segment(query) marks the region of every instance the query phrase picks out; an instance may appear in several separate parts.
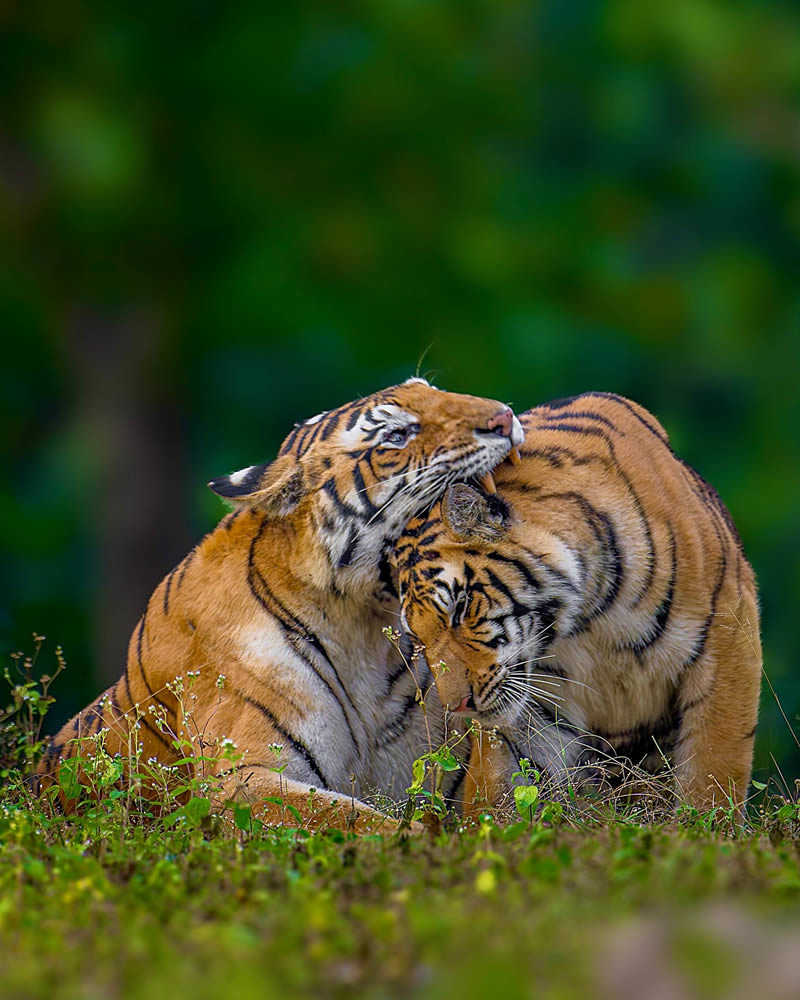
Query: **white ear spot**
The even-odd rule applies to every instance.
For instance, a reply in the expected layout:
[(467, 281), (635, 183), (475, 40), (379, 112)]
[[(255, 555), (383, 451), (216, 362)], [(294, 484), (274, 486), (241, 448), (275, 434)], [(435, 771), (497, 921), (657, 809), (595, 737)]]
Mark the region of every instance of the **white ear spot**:
[(316, 424), (322, 420), (324, 416), (326, 416), (329, 411), (326, 410), (308, 419), (303, 422), (303, 426), (308, 426)]
[(232, 485), (240, 485), (255, 467), (254, 465), (240, 470), (230, 475), (229, 480)]
[(416, 384), (421, 384), (431, 388), (436, 388), (433, 386), (424, 378), (417, 376), (408, 378), (403, 384), (405, 385)]

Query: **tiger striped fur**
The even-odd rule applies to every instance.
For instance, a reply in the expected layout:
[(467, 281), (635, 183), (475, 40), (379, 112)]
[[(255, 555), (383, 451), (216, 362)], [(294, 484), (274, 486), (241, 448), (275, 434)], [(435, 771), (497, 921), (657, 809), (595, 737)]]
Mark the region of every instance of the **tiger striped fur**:
[(527, 757), (557, 784), (598, 772), (594, 765), (627, 759), (653, 772), (671, 761), (679, 793), (701, 810), (729, 801), (744, 802), (750, 777), (761, 673), (759, 617), (754, 576), (728, 512), (712, 487), (672, 452), (666, 432), (646, 409), (620, 396), (597, 392), (541, 405), (520, 416), (525, 432), (521, 465), (505, 464), (495, 472), (496, 496), (462, 483), (449, 486), (442, 500), (407, 526), (395, 553), (404, 624), (425, 648), (427, 661), (435, 667), (440, 698), (453, 712), (478, 719), (484, 730), (496, 726), (504, 739), (492, 747), (484, 737), (474, 745), (464, 795), (466, 812), (474, 811), (474, 797), (496, 804), (507, 792), (520, 758)]
[[(117, 683), (66, 725), (55, 738), (39, 771), (53, 776), (63, 758), (92, 751), (94, 736), (103, 728), (107, 753), (130, 757), (133, 723), (142, 755), (169, 764), (179, 756), (172, 739), (194, 734), (208, 757), (218, 756), (226, 739), (247, 755), (237, 768), (218, 759), (211, 771), (224, 777), (223, 791), (262, 803), (267, 820), (278, 821), (289, 804), (311, 825), (342, 822), (352, 811), (351, 795), (379, 791), (390, 796), (401, 792), (415, 757), (427, 747), (423, 714), (415, 709), (415, 684), (402, 658), (381, 633), (383, 627), (397, 624), (397, 603), (385, 555), (405, 523), (455, 480), (490, 472), (522, 439), (522, 429), (510, 410), (498, 402), (440, 391), (420, 378), (412, 380), (297, 424), (274, 461), (212, 481), (211, 489), (237, 506), (156, 588), (131, 638), (126, 671)], [(373, 828), (384, 818), (356, 799), (357, 829)], [(429, 725), (438, 725), (437, 706), (429, 704)], [(283, 746), (279, 762), (268, 747)]]

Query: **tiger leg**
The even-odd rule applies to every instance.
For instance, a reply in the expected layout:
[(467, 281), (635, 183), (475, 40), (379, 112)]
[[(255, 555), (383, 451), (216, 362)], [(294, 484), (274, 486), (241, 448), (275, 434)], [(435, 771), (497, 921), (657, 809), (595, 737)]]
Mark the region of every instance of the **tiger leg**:
[(757, 719), (761, 668), (760, 651), (757, 644), (727, 642), (722, 624), (714, 624), (705, 653), (690, 669), (691, 675), (681, 687), (681, 720), (675, 758), (678, 791), (701, 812), (731, 802), (743, 809), (751, 774), (753, 748)]
[(464, 818), (476, 820), (484, 812), (494, 810), (500, 805), (510, 788), (510, 778), (512, 770), (512, 757), (505, 742), (497, 739), (490, 741), (487, 733), (480, 731), (474, 735), (464, 783), (462, 810)]
[[(379, 812), (354, 796), (349, 790), (334, 792), (326, 778), (326, 757), (308, 740), (305, 720), (297, 707), (286, 701), (278, 690), (261, 687), (256, 698), (230, 685), (216, 697), (207, 692), (195, 721), (203, 750), (199, 766), (207, 768), (209, 792), (218, 806), (237, 803), (250, 805), (254, 817), (270, 825), (300, 826), (310, 830), (333, 828), (360, 833), (392, 833), (401, 825), (398, 821)], [(207, 706), (216, 702), (210, 711)]]
[[(338, 829), (359, 834), (394, 833), (401, 827), (400, 821), (382, 814), (353, 796), (316, 788), (263, 766), (242, 765), (225, 780), (216, 794), (221, 804), (235, 803), (251, 805), (253, 817), (272, 826), (299, 826), (312, 831)], [(411, 828), (415, 832), (421, 830), (420, 824), (414, 823)]]

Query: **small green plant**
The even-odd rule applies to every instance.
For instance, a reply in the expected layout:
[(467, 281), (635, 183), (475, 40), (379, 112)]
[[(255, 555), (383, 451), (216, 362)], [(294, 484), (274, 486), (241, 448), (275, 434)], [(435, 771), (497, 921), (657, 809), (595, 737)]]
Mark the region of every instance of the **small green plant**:
[[(424, 655), (424, 648), (419, 643), (413, 642), (410, 661), (402, 648), (401, 633), (388, 625), (381, 630), (397, 651), (415, 683), (415, 699), (421, 710), (425, 721), (428, 751), (415, 759), (412, 768), (411, 783), (406, 790), (409, 797), (409, 802), (403, 818), (405, 823), (429, 817), (437, 828), (448, 813), (448, 808), (441, 790), (444, 774), (457, 770), (462, 766), (453, 751), (461, 743), (468, 738), (470, 731), (454, 734), (443, 743), (434, 745), (427, 710), (426, 699), (435, 682), (426, 689), (422, 688), (418, 666)], [(446, 664), (439, 662), (433, 672), (434, 677), (447, 670)]]
[(60, 645), (55, 648), (56, 667), (52, 673), (38, 676), (35, 671), (46, 636), (33, 633), (33, 653), (29, 655), (19, 652), (11, 654), (12, 666), (5, 665), (3, 672), (4, 678), (9, 687), (9, 700), (0, 715), (0, 774), (7, 779), (10, 771), (28, 772), (35, 767), (42, 753), (45, 742), (42, 737), (42, 727), (47, 713), (54, 700), (50, 692), (53, 682), (66, 668), (66, 662)]
[(541, 779), (541, 773), (532, 766), (529, 758), (521, 758), (519, 762), (520, 770), (511, 775), (514, 783), (513, 795), (516, 809), (520, 816), (532, 824), (535, 809), (540, 797), (539, 783)]

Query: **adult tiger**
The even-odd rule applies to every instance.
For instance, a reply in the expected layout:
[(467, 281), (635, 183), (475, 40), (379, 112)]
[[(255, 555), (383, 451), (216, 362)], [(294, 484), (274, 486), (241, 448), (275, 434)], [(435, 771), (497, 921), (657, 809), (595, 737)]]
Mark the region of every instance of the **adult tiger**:
[(469, 813), (476, 794), (496, 804), (523, 756), (561, 783), (591, 760), (626, 757), (652, 771), (671, 759), (680, 791), (701, 810), (731, 799), (742, 804), (750, 778), (761, 670), (758, 610), (754, 577), (731, 518), (715, 491), (671, 450), (666, 432), (646, 409), (617, 395), (594, 392), (541, 405), (520, 416), (526, 433), (520, 466), (506, 464), (496, 472), (498, 494), (453, 483), (429, 513), (410, 523), (396, 548), (403, 621), (424, 646), (429, 664), (445, 663), (436, 680), (440, 697), (452, 710), (499, 729), (504, 739), (492, 747), (484, 738), (474, 745), (464, 799)]
[[(225, 789), (245, 785), (250, 799), (281, 798), (265, 807), (268, 818), (279, 819), (289, 804), (311, 824), (343, 821), (330, 813), (344, 792), (349, 815), (354, 785), (362, 795), (373, 788), (392, 795), (424, 745), (424, 719), (414, 708), (415, 685), (401, 658), (380, 633), (383, 626), (394, 624), (385, 554), (406, 522), (458, 478), (487, 476), (522, 439), (522, 429), (510, 409), (495, 401), (441, 391), (416, 378), (297, 424), (272, 463), (254, 466), (210, 482), (211, 489), (237, 506), (156, 588), (131, 638), (127, 668), (118, 682), (59, 731), (39, 769), (52, 776), (62, 758), (93, 750), (93, 736), (104, 728), (106, 751), (130, 756), (130, 726), (137, 721), (143, 756), (169, 764), (179, 756), (172, 739), (196, 735), (207, 757), (221, 756), (224, 739), (248, 753), (238, 769), (218, 760), (211, 770), (226, 775)], [(379, 816), (357, 801), (363, 829)], [(278, 762), (268, 747), (276, 743), (284, 747)]]

